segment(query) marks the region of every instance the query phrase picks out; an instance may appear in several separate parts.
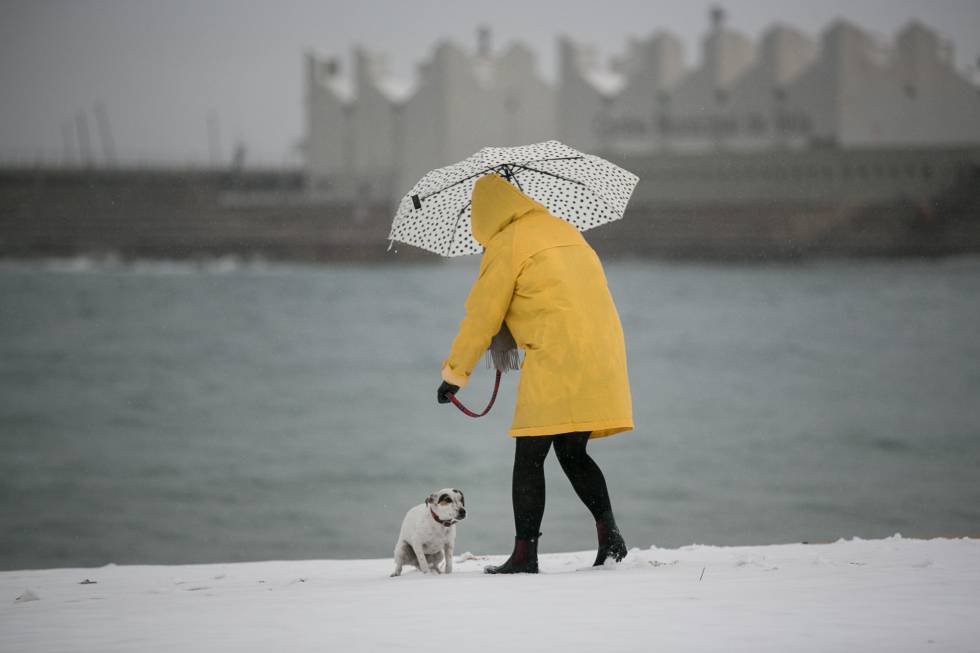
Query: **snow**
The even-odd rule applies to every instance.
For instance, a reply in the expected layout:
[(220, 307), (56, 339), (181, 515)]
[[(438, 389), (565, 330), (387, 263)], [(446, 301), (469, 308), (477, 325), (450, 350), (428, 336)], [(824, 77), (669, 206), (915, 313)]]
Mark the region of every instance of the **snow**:
[(400, 104), (405, 102), (414, 94), (416, 87), (415, 80), (399, 78), (391, 76), (382, 76), (375, 80), (376, 87), (389, 101), (396, 104)]
[(108, 566), (100, 568), (1, 572), (0, 577), (0, 651), (485, 651), (919, 651), (975, 651), (980, 637), (980, 539), (911, 540), (898, 535), (884, 540), (840, 540), (835, 543), (734, 547), (692, 545), (675, 549), (634, 549), (620, 565), (589, 569), (593, 552), (546, 554), (541, 559), (541, 575), (489, 576), (480, 573), (485, 564), (501, 562), (504, 557), (462, 554), (452, 575), (424, 575), (412, 569), (391, 579), (392, 560), (328, 560), (169, 566)]
[(344, 78), (339, 76), (333, 76), (324, 80), (323, 84), (332, 91), (341, 102), (348, 103), (352, 102), (355, 98), (355, 94), (353, 86), (350, 80)]

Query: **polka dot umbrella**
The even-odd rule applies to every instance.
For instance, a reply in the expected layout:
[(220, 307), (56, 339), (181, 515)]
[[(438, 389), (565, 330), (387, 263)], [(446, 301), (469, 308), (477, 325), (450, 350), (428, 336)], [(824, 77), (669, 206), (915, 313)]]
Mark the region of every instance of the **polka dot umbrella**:
[(500, 174), (520, 190), (548, 208), (550, 212), (584, 231), (621, 218), (638, 179), (635, 175), (600, 157), (583, 153), (557, 141), (552, 141), (513, 147), (486, 147), (461, 162), (428, 172), (401, 201), (393, 222), (389, 239), (418, 247), (448, 257), (481, 253), (483, 248), (473, 237), (470, 222), (470, 199), (474, 185), (481, 176), (491, 173)]

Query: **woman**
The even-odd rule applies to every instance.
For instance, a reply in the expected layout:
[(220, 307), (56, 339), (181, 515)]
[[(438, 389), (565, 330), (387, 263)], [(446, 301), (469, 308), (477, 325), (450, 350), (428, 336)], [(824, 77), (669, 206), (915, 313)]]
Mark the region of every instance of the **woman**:
[(603, 473), (586, 452), (587, 441), (633, 429), (631, 402), (622, 329), (599, 259), (575, 227), (549, 213), (546, 208), (494, 173), (480, 178), (473, 189), (471, 207), (473, 236), (484, 246), (479, 275), (466, 302), (466, 313), (442, 371), (443, 382), (436, 395), (440, 404), (467, 384), (469, 376), (504, 322), (525, 356), (521, 369), (517, 403), (509, 435), (516, 438), (512, 493), (516, 533), (514, 551), (503, 565), (485, 568), (486, 573), (538, 573), (537, 546), (545, 502), (544, 460), (553, 444), (561, 466), (577, 494), (595, 517), (599, 544), (595, 565), (601, 565), (609, 556), (618, 561), (626, 555), (626, 546), (615, 522)]

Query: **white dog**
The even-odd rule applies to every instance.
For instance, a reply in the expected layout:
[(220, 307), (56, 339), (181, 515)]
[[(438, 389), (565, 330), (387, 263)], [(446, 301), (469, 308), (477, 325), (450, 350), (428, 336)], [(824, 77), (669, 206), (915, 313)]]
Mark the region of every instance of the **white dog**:
[[(453, 488), (445, 488), (428, 496), (424, 503), (411, 508), (404, 518), (394, 552), (395, 569), (391, 576), (399, 576), (405, 564), (415, 565), (421, 572), (452, 573), (452, 558), (456, 534), (456, 522), (465, 518), (466, 514), (464, 496), (460, 490)], [(445, 560), (444, 568), (441, 572), (438, 565)]]

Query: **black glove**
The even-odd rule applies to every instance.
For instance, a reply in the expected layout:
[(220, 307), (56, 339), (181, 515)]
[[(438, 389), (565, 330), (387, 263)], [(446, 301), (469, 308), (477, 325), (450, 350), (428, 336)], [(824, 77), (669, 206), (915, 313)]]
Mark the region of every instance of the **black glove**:
[(452, 394), (454, 395), (459, 391), (460, 387), (447, 382), (443, 380), (437, 391), (437, 400), (439, 404), (445, 404), (451, 401), (448, 395)]

